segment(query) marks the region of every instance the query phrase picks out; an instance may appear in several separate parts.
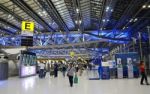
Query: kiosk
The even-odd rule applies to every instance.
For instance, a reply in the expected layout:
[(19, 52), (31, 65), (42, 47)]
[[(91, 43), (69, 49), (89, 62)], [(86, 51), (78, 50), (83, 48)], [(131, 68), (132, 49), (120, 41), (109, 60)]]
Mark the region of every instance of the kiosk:
[(31, 52), (25, 51), (21, 51), (20, 60), (19, 74), (20, 78), (25, 77), (36, 75), (36, 69), (37, 71), (36, 67), (37, 69), (37, 62), (36, 61), (37, 57), (36, 59), (36, 54)]

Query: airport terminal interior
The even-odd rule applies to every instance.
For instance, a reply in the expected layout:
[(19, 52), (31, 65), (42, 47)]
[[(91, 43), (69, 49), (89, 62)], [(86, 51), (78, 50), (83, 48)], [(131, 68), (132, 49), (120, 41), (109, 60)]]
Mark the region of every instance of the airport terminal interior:
[(0, 0), (0, 94), (150, 94), (150, 0)]

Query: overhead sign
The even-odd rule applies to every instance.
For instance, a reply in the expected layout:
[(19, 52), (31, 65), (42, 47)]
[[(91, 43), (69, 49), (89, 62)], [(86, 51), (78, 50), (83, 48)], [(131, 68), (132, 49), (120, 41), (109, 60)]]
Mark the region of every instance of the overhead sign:
[(24, 21), (22, 21), (22, 31), (21, 35), (26, 36), (33, 36), (34, 28), (34, 22)]
[(21, 37), (22, 35), (21, 40), (21, 46), (33, 46), (33, 40), (34, 26), (34, 22), (26, 21), (22, 21), (22, 23), (21, 30), (22, 28)]
[(75, 56), (75, 52), (71, 51), (73, 52), (70, 52), (70, 56), (73, 57)]

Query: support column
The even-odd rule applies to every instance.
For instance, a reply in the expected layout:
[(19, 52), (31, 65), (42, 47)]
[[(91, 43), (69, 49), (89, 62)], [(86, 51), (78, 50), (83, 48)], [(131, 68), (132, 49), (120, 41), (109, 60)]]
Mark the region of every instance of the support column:
[(139, 31), (139, 41), (140, 53), (140, 60), (143, 60), (143, 55), (142, 48), (142, 44), (141, 33)]
[(147, 26), (148, 32), (149, 44), (148, 49), (149, 51), (148, 56), (149, 60), (147, 61), (149, 61), (148, 66), (149, 64), (149, 69), (148, 67), (149, 71), (150, 74), (150, 26)]

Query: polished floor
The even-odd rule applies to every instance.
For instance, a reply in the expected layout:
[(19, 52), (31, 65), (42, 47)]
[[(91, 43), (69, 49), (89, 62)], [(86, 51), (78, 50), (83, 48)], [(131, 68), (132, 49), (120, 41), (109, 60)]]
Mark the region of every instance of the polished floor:
[[(12, 78), (8, 78), (10, 79), (6, 81), (0, 81), (0, 94), (150, 94), (150, 86), (145, 85), (141, 86), (139, 83), (140, 79), (122, 79), (104, 80), (88, 80), (86, 74), (86, 72), (83, 76), (79, 77), (79, 83), (74, 85), (74, 87), (69, 87), (68, 79), (63, 77), (61, 73), (59, 73), (59, 77), (57, 78), (50, 77), (48, 73), (45, 79), (39, 79), (38, 76), (31, 77), (20, 79), (16, 77)], [(150, 77), (149, 80), (150, 82)]]

